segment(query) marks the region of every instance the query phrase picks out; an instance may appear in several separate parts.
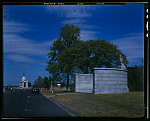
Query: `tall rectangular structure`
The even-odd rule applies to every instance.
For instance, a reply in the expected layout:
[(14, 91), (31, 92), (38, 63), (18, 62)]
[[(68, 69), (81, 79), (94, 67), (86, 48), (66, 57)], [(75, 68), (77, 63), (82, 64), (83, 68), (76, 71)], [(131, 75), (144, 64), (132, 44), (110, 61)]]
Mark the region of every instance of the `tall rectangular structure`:
[(92, 93), (93, 89), (93, 74), (76, 74), (76, 79), (75, 88), (75, 92), (90, 93)]
[(75, 92), (87, 93), (100, 94), (104, 94), (121, 93), (126, 93), (130, 90), (128, 90), (127, 81), (127, 71), (126, 69), (114, 68), (94, 68), (93, 74), (76, 74), (75, 88)]
[(128, 92), (127, 79), (127, 70), (116, 68), (94, 68), (94, 76), (93, 80), (94, 84), (93, 87), (93, 93), (96, 94), (103, 94), (120, 93), (124, 93)]

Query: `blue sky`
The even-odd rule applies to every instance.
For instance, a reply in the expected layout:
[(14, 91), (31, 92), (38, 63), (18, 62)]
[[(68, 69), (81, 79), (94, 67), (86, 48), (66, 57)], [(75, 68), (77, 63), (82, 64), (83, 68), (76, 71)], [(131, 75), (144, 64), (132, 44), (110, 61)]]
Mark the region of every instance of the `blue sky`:
[(76, 5), (63, 5), (59, 6), (37, 5), (6, 5), (2, 7), (5, 12), (5, 19), (3, 19), (3, 81), (4, 85), (18, 85), (23, 73), (25, 73), (27, 79), (33, 84), (34, 80), (40, 75), (43, 77), (45, 76), (49, 76), (49, 72), (45, 71), (48, 59), (46, 54), (49, 52), (49, 49), (53, 42), (59, 35), (61, 27), (66, 24), (73, 24), (79, 27), (81, 31), (81, 40), (86, 41), (92, 39), (103, 39), (112, 43), (116, 44), (121, 51), (126, 55), (129, 62), (128, 66), (138, 65), (142, 63), (142, 58), (144, 58), (144, 5), (137, 3), (132, 3), (124, 5), (86, 5), (82, 6)]

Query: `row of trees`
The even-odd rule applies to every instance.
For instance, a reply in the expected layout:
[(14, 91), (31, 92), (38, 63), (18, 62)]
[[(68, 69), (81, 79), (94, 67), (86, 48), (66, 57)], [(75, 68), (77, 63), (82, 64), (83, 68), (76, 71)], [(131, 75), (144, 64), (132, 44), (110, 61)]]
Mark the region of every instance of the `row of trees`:
[(48, 54), (49, 62), (48, 60), (46, 70), (50, 72), (51, 77), (55, 80), (61, 81), (62, 80), (67, 80), (67, 84), (66, 88), (68, 89), (69, 83), (70, 78), (72, 77), (73, 73), (92, 73), (94, 67), (116, 67), (120, 66), (120, 62), (119, 55), (121, 55), (122, 56), (124, 65), (127, 65), (128, 62), (125, 55), (117, 48), (117, 46), (104, 40), (94, 40), (84, 41), (80, 40), (80, 30), (77, 26), (67, 24), (61, 28), (60, 31), (60, 35), (50, 48), (50, 52)]
[(41, 87), (45, 88), (49, 88), (50, 82), (49, 78), (47, 77), (42, 78), (41, 76), (37, 76), (39, 77), (34, 81), (34, 85), (33, 86), (41, 88)]
[(143, 65), (139, 65), (139, 66), (136, 65), (132, 67), (128, 67), (128, 86), (130, 91), (143, 91), (144, 89), (144, 66)]
[[(127, 68), (128, 72), (128, 83), (129, 91), (143, 91), (144, 89), (144, 69), (143, 65), (138, 65), (140, 66), (134, 65), (136, 66), (129, 67)], [(52, 76), (42, 78), (41, 76), (37, 76), (39, 77), (34, 81), (34, 85), (33, 86), (41, 88), (45, 88), (49, 89), (51, 84), (54, 86), (58, 83)], [(61, 87), (65, 86), (65, 83), (60, 83), (62, 84)], [(71, 84), (71, 87), (74, 88), (74, 84)]]
[(33, 87), (44, 88), (50, 89), (51, 86), (53, 86), (53, 87), (57, 85), (58, 83), (62, 85), (60, 86), (63, 87), (65, 86), (65, 83), (57, 81), (51, 76), (48, 77), (44, 76), (44, 78), (40, 76), (39, 75), (35, 81), (34, 79), (34, 83)]

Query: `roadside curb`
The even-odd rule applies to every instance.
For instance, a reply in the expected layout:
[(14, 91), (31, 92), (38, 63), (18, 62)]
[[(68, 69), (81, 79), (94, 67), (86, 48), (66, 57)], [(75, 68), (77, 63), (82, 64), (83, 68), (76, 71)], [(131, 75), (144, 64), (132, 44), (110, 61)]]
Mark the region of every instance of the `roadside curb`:
[(45, 96), (46, 95), (40, 94), (42, 95), (46, 98), (54, 103), (66, 112), (71, 116), (74, 117), (80, 117), (80, 116), (66, 107), (65, 107), (61, 104), (60, 104), (56, 101), (52, 99)]
[(48, 99), (50, 100), (61, 108), (70, 115), (74, 117), (78, 117), (80, 116), (74, 113), (76, 112), (71, 111), (65, 107), (54, 100), (52, 99)]

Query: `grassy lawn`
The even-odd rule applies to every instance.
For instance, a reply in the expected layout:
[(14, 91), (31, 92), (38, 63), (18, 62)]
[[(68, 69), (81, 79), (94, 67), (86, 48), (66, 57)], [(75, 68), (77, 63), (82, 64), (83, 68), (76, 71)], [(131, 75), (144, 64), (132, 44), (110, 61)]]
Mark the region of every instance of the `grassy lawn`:
[(92, 94), (78, 93), (70, 92), (70, 93), (59, 91), (57, 91), (53, 93), (50, 92), (45, 90), (40, 93), (42, 94), (48, 98), (50, 98), (54, 100), (68, 108), (75, 112), (79, 115), (83, 117), (127, 117), (131, 118), (142, 117), (144, 116), (144, 93), (142, 92), (134, 92), (118, 94), (100, 94), (96, 95)]

